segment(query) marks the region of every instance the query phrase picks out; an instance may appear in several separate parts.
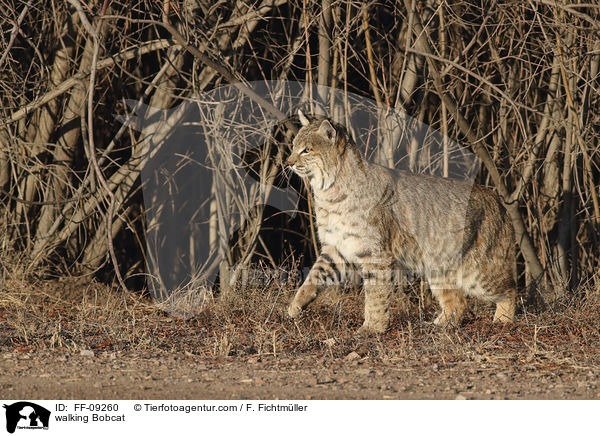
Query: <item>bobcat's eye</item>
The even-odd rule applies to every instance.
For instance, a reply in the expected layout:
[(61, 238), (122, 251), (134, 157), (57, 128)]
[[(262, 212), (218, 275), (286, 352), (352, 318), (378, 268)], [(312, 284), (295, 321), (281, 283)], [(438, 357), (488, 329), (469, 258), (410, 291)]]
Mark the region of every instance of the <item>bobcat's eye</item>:
[(301, 154), (306, 154), (312, 151), (312, 147), (307, 147), (303, 149), (300, 153)]

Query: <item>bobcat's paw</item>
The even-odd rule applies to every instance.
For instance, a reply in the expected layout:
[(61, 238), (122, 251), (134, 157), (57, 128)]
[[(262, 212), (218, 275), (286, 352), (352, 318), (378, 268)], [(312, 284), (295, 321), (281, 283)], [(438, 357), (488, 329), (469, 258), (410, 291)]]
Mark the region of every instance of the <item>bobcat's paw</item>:
[(493, 320), (494, 324), (498, 322), (503, 324), (508, 323), (512, 323), (514, 320), (515, 308), (515, 304), (514, 297), (509, 296), (505, 299), (497, 303), (495, 312)]
[(357, 337), (364, 337), (371, 336), (377, 334), (383, 333), (385, 330), (385, 328), (380, 326), (375, 326), (364, 324), (355, 332), (354, 336)]
[(461, 322), (460, 318), (455, 315), (457, 314), (451, 314), (449, 315), (445, 312), (441, 312), (433, 322), (436, 327), (443, 329), (449, 329), (459, 327)]
[(296, 302), (292, 302), (288, 307), (287, 311), (289, 316), (289, 317), (293, 319), (298, 317), (302, 309)]

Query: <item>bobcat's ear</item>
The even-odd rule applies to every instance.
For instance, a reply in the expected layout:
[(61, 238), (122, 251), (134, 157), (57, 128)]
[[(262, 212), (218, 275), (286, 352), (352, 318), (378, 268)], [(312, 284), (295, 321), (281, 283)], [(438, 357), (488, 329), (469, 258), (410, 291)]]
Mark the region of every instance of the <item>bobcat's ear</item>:
[(308, 119), (299, 108), (298, 110), (298, 114), (301, 125), (305, 127), (306, 126), (310, 123)]
[(328, 120), (324, 120), (321, 124), (319, 128), (319, 133), (320, 133), (330, 141), (335, 142), (337, 134), (337, 132), (333, 126)]

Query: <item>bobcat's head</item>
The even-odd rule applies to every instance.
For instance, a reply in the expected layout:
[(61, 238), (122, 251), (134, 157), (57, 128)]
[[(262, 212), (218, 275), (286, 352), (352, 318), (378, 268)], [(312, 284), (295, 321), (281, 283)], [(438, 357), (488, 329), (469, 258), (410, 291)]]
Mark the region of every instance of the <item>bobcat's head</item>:
[(313, 187), (324, 191), (333, 185), (339, 172), (347, 143), (347, 139), (343, 129), (336, 127), (327, 119), (309, 121), (302, 112), (298, 111), (299, 116), (302, 126), (293, 141), (292, 152), (287, 160), (287, 164), (299, 175), (303, 177), (308, 177)]

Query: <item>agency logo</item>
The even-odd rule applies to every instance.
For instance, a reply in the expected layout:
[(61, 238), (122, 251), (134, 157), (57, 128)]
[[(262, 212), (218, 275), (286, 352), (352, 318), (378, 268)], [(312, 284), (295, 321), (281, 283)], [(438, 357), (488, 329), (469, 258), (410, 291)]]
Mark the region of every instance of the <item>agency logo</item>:
[(51, 412), (45, 408), (34, 403), (22, 401), (23, 402), (17, 402), (10, 405), (2, 405), (6, 410), (6, 428), (9, 433), (14, 433), (16, 429), (48, 429)]

